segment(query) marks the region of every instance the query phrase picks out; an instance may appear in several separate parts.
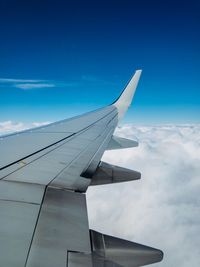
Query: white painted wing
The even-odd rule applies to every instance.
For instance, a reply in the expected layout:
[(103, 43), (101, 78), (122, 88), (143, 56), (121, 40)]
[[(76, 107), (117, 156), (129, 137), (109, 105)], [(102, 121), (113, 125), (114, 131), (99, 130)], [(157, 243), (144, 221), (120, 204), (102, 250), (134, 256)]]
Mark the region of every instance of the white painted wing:
[(138, 84), (142, 71), (143, 70), (137, 70), (120, 96), (113, 104), (118, 110), (118, 117), (120, 121), (124, 116), (127, 110), (131, 104), (132, 101)]

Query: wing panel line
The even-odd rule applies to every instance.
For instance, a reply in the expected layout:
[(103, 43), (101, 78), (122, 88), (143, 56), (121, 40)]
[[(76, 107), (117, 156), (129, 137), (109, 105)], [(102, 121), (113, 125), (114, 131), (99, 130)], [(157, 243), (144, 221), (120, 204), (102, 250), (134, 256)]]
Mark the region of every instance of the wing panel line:
[[(6, 165), (6, 166), (0, 168), (0, 171), (13, 165), (36, 154), (45, 150), (46, 149), (47, 149), (55, 145), (72, 137), (78, 134), (79, 134), (84, 131), (91, 127), (95, 124), (109, 115), (115, 111), (116, 111), (115, 109), (113, 110), (107, 114), (91, 124), (77, 132), (70, 135), (66, 137), (61, 139), (61, 140), (55, 142), (50, 145), (39, 150), (26, 156), (15, 161), (11, 163)], [(1, 178), (2, 180), (5, 176), (2, 178)]]
[[(84, 152), (88, 150), (88, 147), (87, 147), (79, 153), (69, 164), (58, 173), (57, 174), (48, 184), (47, 186), (50, 186), (56, 179), (65, 169), (69, 168), (69, 166), (81, 156)], [(114, 130), (112, 129), (108, 131), (106, 130), (108, 129), (105, 129), (103, 134), (105, 134), (104, 138), (105, 138), (103, 142), (102, 140), (102, 143), (98, 146), (97, 150), (93, 155), (92, 153), (91, 158), (87, 167), (88, 167), (92, 160), (95, 156), (97, 151), (99, 151), (101, 147), (106, 141), (106, 140), (109, 135), (109, 134)], [(113, 118), (112, 120), (118, 115), (116, 114)]]

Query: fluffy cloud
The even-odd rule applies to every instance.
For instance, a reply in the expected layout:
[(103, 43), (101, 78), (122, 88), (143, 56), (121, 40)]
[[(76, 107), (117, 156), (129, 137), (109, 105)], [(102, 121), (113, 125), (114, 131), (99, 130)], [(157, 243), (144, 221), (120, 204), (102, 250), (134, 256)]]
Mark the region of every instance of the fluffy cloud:
[[(200, 139), (199, 135), (200, 129), (200, 125), (190, 125), (142, 126), (136, 127), (132, 125), (126, 125), (116, 130), (116, 134), (123, 137), (135, 139), (137, 137), (140, 143), (138, 148), (129, 149), (117, 151), (110, 151), (105, 153), (103, 160), (111, 163), (140, 171), (143, 174), (141, 180), (113, 185), (99, 186), (89, 188), (87, 195), (88, 208), (90, 227), (99, 231), (116, 236), (162, 249), (165, 255), (164, 260), (160, 263), (152, 265), (159, 267), (195, 267), (200, 266), (200, 200), (199, 196), (200, 192)], [(12, 121), (0, 122), (0, 134), (4, 133), (8, 133), (42, 125), (49, 123), (13, 123)]]
[(92, 187), (88, 190), (87, 197), (90, 227), (99, 231), (162, 249), (165, 255), (163, 262), (154, 265), (156, 266), (177, 267), (200, 266), (200, 200), (199, 196), (200, 192), (200, 136), (199, 138), (200, 125), (192, 125), (178, 126), (174, 125), (160, 126), (145, 126), (135, 127), (132, 125), (126, 125), (121, 128), (118, 128), (116, 132), (119, 136), (130, 138), (138, 137), (140, 144), (138, 148), (106, 152), (102, 160), (115, 164), (141, 171), (142, 175), (141, 180), (127, 183)]
[(3, 121), (5, 122), (0, 122), (0, 135), (8, 134), (14, 132), (21, 131), (29, 128), (38, 127), (47, 124), (51, 122), (37, 122), (29, 123), (17, 122), (7, 121)]

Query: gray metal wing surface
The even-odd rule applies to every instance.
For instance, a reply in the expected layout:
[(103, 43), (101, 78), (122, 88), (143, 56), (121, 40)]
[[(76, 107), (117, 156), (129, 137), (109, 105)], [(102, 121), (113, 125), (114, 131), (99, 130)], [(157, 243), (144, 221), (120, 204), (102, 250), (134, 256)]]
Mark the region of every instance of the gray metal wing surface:
[[(94, 185), (134, 180), (140, 178), (140, 173), (100, 162), (105, 149), (116, 149), (116, 144), (121, 148), (128, 147), (129, 141), (114, 138), (113, 133), (120, 119), (124, 114), (131, 102), (140, 76), (141, 71), (137, 71), (133, 77), (119, 99), (111, 105), (83, 115), (44, 126), (5, 136), (0, 137), (0, 266), (13, 267), (78, 267), (123, 266), (132, 267), (160, 261), (163, 255), (160, 250), (149, 248), (127, 241), (103, 235), (89, 229), (85, 193), (89, 185)], [(127, 255), (127, 260), (123, 260), (123, 255)], [(136, 143), (130, 141), (131, 146)]]

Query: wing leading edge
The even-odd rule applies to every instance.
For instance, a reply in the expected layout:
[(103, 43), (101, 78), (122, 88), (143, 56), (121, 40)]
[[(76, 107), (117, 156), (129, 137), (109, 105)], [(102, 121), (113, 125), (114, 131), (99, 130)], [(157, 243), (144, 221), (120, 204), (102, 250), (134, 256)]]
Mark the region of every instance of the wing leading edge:
[(103, 266), (128, 267), (140, 266), (160, 261), (163, 255), (161, 251), (138, 244), (108, 236), (89, 230), (85, 192), (90, 185), (97, 185), (136, 180), (140, 178), (141, 173), (101, 162), (101, 157), (106, 149), (118, 149), (137, 146), (137, 142), (113, 136), (114, 131), (119, 121), (124, 115), (131, 103), (141, 74), (139, 69), (135, 74), (119, 98), (110, 106), (76, 117), (58, 122), (45, 126), (2, 137), (0, 141), (0, 226), (0, 266), (17, 267), (53, 267), (57, 266), (64, 267), (99, 267)]

